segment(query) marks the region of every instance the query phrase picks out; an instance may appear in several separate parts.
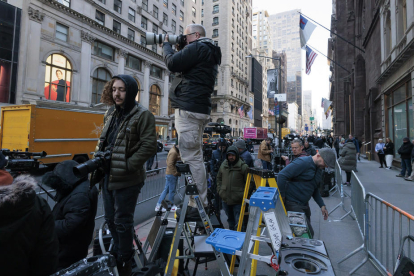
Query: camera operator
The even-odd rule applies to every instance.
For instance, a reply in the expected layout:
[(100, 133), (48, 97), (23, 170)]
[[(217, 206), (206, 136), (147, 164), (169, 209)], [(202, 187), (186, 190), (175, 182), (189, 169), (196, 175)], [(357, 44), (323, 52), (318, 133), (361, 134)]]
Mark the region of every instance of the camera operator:
[(134, 212), (138, 196), (146, 177), (144, 166), (145, 162), (156, 153), (157, 144), (154, 115), (141, 105), (134, 101), (138, 91), (138, 85), (133, 77), (126, 75), (113, 76), (111, 81), (107, 82), (102, 93), (101, 102), (112, 106), (106, 113), (104, 117), (104, 128), (101, 134), (99, 142), (94, 156), (107, 156), (110, 150), (111, 161), (105, 161), (104, 167), (93, 172), (91, 178), (91, 184), (97, 183), (104, 177), (102, 190), (105, 210), (105, 218), (115, 243), (111, 252), (117, 259), (117, 264), (120, 275), (129, 275), (131, 271), (131, 263), (133, 256), (133, 234)]
[[(171, 106), (175, 109), (175, 127), (179, 137), (178, 142), (183, 162), (189, 165), (196, 183), (201, 201), (205, 207), (208, 205), (207, 196), (207, 185), (206, 174), (203, 161), (202, 148), (202, 138), (205, 126), (210, 121), (211, 105), (211, 94), (213, 93), (215, 80), (218, 72), (218, 66), (221, 62), (221, 53), (220, 48), (215, 46), (213, 40), (205, 37), (206, 33), (203, 25), (191, 24), (185, 28), (184, 35), (186, 39), (186, 46), (175, 54), (171, 44), (168, 41), (168, 35), (166, 35), (163, 45), (164, 56), (164, 60), (167, 67), (171, 72), (177, 73), (169, 92), (169, 97), (171, 102)], [(199, 215), (193, 196), (190, 201), (187, 213), (189, 217)]]
[(220, 141), (217, 145), (217, 149), (212, 153), (212, 157), (210, 161), (210, 168), (211, 176), (213, 180), (213, 190), (215, 199), (214, 206), (215, 209), (218, 215), (220, 212), (221, 200), (218, 194), (217, 185), (217, 174), (221, 165), (224, 160), (226, 160), (227, 144), (225, 140), (224, 139), (220, 139)]

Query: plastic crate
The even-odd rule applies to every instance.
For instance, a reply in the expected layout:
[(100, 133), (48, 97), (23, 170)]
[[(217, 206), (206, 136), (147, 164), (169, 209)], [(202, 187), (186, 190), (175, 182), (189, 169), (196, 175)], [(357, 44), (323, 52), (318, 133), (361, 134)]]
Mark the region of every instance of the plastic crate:
[(265, 187), (259, 187), (255, 193), (251, 196), (250, 201), (250, 206), (253, 207), (258, 207), (263, 211), (267, 211), (270, 209), (275, 208), (279, 194), (277, 188)]
[(241, 250), (245, 239), (245, 232), (240, 232), (224, 229), (218, 228), (206, 239), (206, 243), (212, 245), (217, 251), (229, 254), (234, 255), (236, 250)]

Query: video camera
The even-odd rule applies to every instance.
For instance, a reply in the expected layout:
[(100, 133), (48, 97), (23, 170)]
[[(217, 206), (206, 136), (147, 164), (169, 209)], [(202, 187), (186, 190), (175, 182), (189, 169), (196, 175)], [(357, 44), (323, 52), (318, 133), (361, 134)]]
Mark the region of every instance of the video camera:
[(6, 169), (10, 170), (10, 172), (28, 172), (39, 168), (39, 161), (36, 159), (44, 157), (48, 154), (44, 151), (38, 152), (18, 151), (6, 149), (2, 149), (2, 154), (6, 157), (7, 161)]
[[(177, 50), (181, 50), (182, 49), (186, 46), (187, 42), (187, 37), (184, 35), (178, 35), (168, 34), (168, 42), (172, 44), (176, 44)], [(147, 45), (161, 44), (164, 42), (166, 34), (157, 34), (150, 32), (146, 32), (146, 39)]]
[(212, 126), (212, 131), (213, 131), (220, 134), (221, 138), (224, 138), (226, 134), (231, 133), (231, 127), (227, 125), (221, 124), (223, 123), (217, 123), (211, 122), (207, 124), (210, 126)]
[(107, 150), (107, 151), (96, 154), (94, 158), (83, 163), (73, 168), (73, 172), (75, 176), (81, 178), (101, 167), (105, 167), (105, 166), (110, 164), (110, 163), (112, 152), (111, 150)]

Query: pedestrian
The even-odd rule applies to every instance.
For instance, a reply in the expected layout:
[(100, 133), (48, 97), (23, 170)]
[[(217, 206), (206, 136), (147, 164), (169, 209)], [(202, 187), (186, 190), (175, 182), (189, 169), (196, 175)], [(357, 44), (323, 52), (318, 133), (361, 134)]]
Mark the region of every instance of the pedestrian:
[(33, 177), (22, 175), (16, 178), (12, 184), (0, 184), (0, 263), (1, 275), (14, 276), (29, 276), (33, 275), (44, 276), (57, 272), (59, 244), (55, 229), (55, 222), (49, 206), (45, 199), (36, 194), (37, 185)]
[(404, 179), (407, 181), (412, 181), (414, 178), (414, 140), (412, 140), (413, 148), (411, 154), (411, 161), (412, 171), (411, 175)]
[(305, 139), (304, 144), (303, 152), (304, 150), (307, 154), (308, 155), (312, 156), (316, 155), (316, 151), (313, 147), (313, 146), (309, 144), (308, 140)]
[[(359, 142), (350, 134), (349, 134), (347, 142), (348, 141), (352, 141), (354, 143), (356, 150), (356, 158), (359, 158), (360, 152)], [(355, 167), (354, 171), (357, 172), (358, 172), (357, 167)]]
[(273, 150), (271, 147), (271, 138), (265, 138), (267, 139), (263, 140), (259, 147), (258, 158), (259, 159), (262, 161), (263, 169), (272, 170), (271, 157), (272, 152), (273, 154)]
[(342, 180), (345, 186), (346, 185), (350, 185), (351, 173), (353, 171), (355, 171), (357, 160), (356, 149), (354, 144), (352, 140), (348, 140), (344, 145), (340, 154), (340, 158), (338, 162), (342, 171)]
[(360, 153), (362, 146), (362, 141), (361, 141), (356, 137), (355, 136), (355, 140), (358, 145), (358, 161), (360, 161)]
[(230, 230), (236, 230), (238, 224), (245, 187), (248, 173), (248, 166), (240, 157), (238, 149), (234, 146), (230, 146), (227, 151), (226, 155), (226, 159), (221, 165), (217, 177), (217, 185), (219, 194), (222, 200), (223, 208), (225, 211)]
[(398, 150), (398, 155), (400, 153), (402, 170), (401, 170), (400, 174), (396, 175), (398, 177), (403, 177), (410, 176), (411, 174), (411, 153), (413, 148), (413, 144), (410, 141), (408, 137), (404, 137), (406, 138), (403, 138), (403, 143)]
[[(171, 209), (172, 213), (176, 211), (177, 207), (174, 203), (174, 198), (176, 191), (176, 187), (178, 178), (181, 174), (177, 171), (176, 167), (176, 163), (181, 160), (178, 146), (177, 142), (170, 150), (168, 153), (166, 163), (167, 163), (166, 174), (165, 181), (166, 179), (165, 187), (163, 191), (160, 196), (155, 208), (155, 211), (159, 211), (161, 207), (161, 202), (165, 199), (167, 192), (169, 195), (168, 199), (173, 205)], [(165, 208), (162, 208), (162, 211), (165, 212)]]
[(383, 143), (383, 139), (379, 139), (378, 142), (375, 147), (375, 151), (378, 155), (380, 163), (381, 166), (378, 168), (383, 168), (383, 164), (385, 167), (386, 168), (388, 168), (385, 159), (384, 146), (386, 145)]
[(240, 157), (250, 168), (254, 167), (253, 159), (246, 147), (246, 144), (244, 140), (240, 140), (235, 143), (236, 148), (239, 150)]
[(339, 155), (340, 155), (342, 151), (345, 144), (345, 138), (341, 138), (339, 145)]
[(80, 164), (70, 159), (57, 164), (53, 171), (46, 173), (42, 178), (42, 182), (56, 191), (56, 203), (52, 211), (55, 222), (55, 228), (59, 241), (59, 261), (58, 270), (66, 268), (72, 264), (86, 258), (88, 253), (88, 248), (92, 240), (95, 226), (95, 218), (97, 210), (98, 198), (98, 189), (94, 186), (90, 189), (90, 183), (87, 177), (79, 178), (74, 175), (73, 168)]
[(254, 146), (251, 140), (249, 139), (247, 139), (247, 148), (250, 153), (254, 153)]
[(310, 222), (311, 212), (309, 205), (309, 201), (312, 197), (321, 209), (321, 213), (326, 221), (328, 217), (328, 212), (325, 204), (320, 194), (318, 187), (322, 180), (322, 170), (327, 167), (334, 168), (336, 157), (334, 152), (330, 149), (320, 149), (316, 155), (299, 158), (295, 159), (289, 166), (287, 166), (278, 174), (277, 181), (278, 186), (287, 211), (301, 212), (306, 214), (307, 224), (312, 236), (314, 236), (314, 232)]
[(338, 160), (339, 158), (339, 145), (342, 139), (342, 136), (337, 137), (335, 138), (333, 146), (334, 146), (337, 156)]
[(321, 137), (319, 137), (314, 141), (314, 145), (320, 149), (324, 147), (324, 142)]
[(386, 137), (386, 142), (384, 146), (384, 151), (386, 163), (388, 167), (387, 168), (388, 170), (391, 169), (392, 165), (392, 163), (394, 155), (394, 145), (391, 139), (388, 137), (387, 139)]

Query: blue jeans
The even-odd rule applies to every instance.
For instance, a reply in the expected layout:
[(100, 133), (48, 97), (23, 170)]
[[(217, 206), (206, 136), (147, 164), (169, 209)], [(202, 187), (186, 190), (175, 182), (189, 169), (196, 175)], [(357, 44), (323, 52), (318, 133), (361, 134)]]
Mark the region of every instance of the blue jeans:
[(402, 169), (400, 174), (405, 177), (406, 173), (406, 169), (407, 171), (408, 176), (410, 176), (412, 171), (411, 162), (411, 160), (409, 159), (401, 159), (401, 161)]
[(174, 203), (174, 198), (176, 191), (176, 186), (178, 178), (178, 176), (170, 175), (166, 175), (166, 180), (165, 187), (163, 191), (160, 196), (159, 200), (158, 200), (157, 204), (161, 204), (161, 203), (165, 198), (168, 192), (169, 196), (168, 200), (173, 203)]
[(133, 253), (134, 218), (134, 212), (140, 190), (144, 183), (141, 183), (137, 185), (117, 190), (108, 190), (109, 178), (109, 174), (106, 174), (102, 191), (105, 213), (105, 219), (112, 236), (114, 242), (113, 251), (118, 257), (118, 261), (128, 261), (131, 257)]
[(223, 208), (228, 218), (227, 221), (229, 225), (229, 229), (232, 230), (237, 230), (238, 223), (241, 209), (241, 204), (231, 205), (227, 205), (223, 200), (222, 202)]
[(272, 164), (269, 162), (262, 160), (261, 159), (262, 163), (263, 169), (272, 170)]

